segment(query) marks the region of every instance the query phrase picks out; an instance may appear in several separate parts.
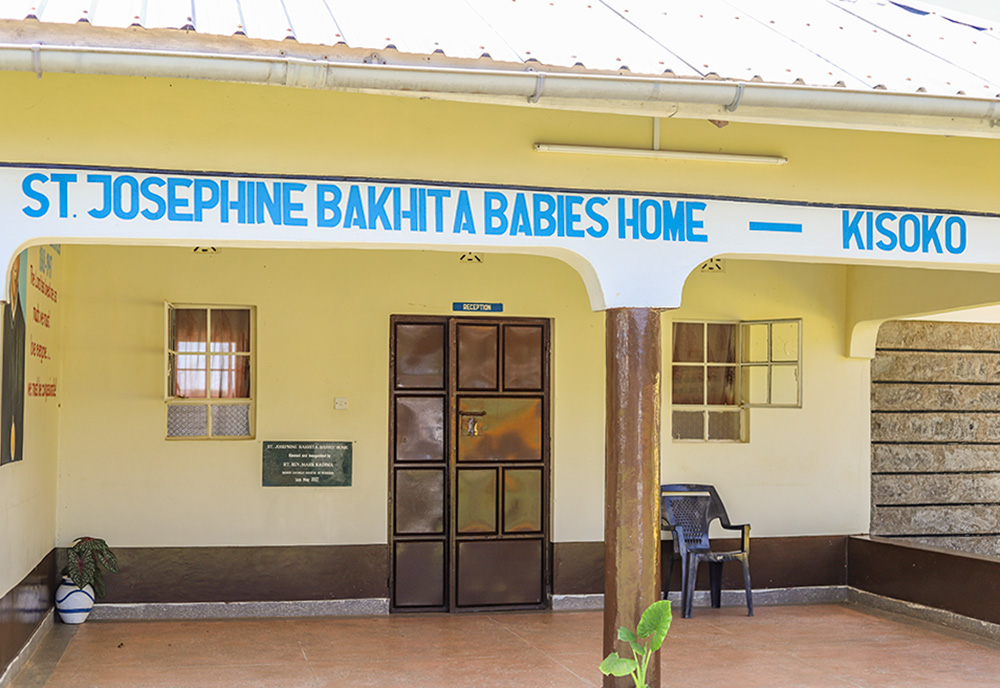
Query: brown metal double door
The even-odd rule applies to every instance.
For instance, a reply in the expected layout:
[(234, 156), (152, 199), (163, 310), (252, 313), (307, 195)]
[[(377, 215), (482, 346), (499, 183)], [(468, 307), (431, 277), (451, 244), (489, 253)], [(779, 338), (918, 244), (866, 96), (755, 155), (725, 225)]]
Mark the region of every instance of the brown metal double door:
[(549, 322), (541, 319), (505, 319), (392, 316), (391, 323), (390, 497), (391, 607), (393, 611), (450, 611), (507, 608), (546, 608), (549, 576)]

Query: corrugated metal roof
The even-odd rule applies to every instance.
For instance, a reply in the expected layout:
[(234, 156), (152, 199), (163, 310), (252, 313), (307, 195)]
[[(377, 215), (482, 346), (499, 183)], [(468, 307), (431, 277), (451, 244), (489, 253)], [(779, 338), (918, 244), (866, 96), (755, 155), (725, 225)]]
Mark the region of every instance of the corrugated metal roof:
[(117, 29), (174, 29), (192, 36), (244, 36), (254, 41), (293, 41), (316, 46), (338, 46), (382, 51), (388, 48), (417, 55), (444, 54), (453, 58), (569, 68), (675, 76), (868, 89), (993, 97), (1000, 93), (1000, 37), (990, 22), (943, 11), (917, 0), (632, 0), (382, 0), (42, 0), (5, 0), (0, 7), (0, 19), (74, 25), (82, 35), (90, 26)]

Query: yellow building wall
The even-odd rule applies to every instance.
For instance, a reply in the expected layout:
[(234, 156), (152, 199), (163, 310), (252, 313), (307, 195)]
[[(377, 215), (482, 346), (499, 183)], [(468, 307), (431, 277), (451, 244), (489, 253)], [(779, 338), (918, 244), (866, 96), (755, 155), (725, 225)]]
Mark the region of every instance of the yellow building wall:
[(686, 281), (682, 308), (663, 312), (664, 336), (668, 343), (673, 320), (720, 320), (725, 321), (802, 318), (802, 408), (749, 408), (749, 443), (707, 443), (673, 442), (670, 438), (670, 381), (671, 347), (665, 344), (663, 366), (665, 381), (661, 472), (664, 483), (691, 482), (716, 484), (735, 522), (751, 522), (754, 535), (854, 534), (868, 532), (870, 504), (870, 360), (845, 357), (843, 347), (847, 268), (840, 266), (726, 260), (724, 272), (695, 272)]
[[(95, 533), (121, 546), (159, 546), (383, 543), (387, 540), (389, 314), (449, 314), (453, 300), (504, 302), (504, 315), (553, 318), (553, 540), (590, 541), (603, 539), (604, 415), (604, 317), (590, 310), (581, 280), (568, 266), (548, 258), (486, 254), (482, 264), (462, 263), (456, 253), (337, 250), (225, 249), (211, 256), (184, 248), (67, 246), (65, 383), (62, 388), (58, 544), (65, 545), (82, 532)], [(669, 319), (804, 318), (804, 408), (752, 410), (749, 444), (683, 444), (670, 441), (669, 384), (664, 389), (663, 480), (717, 483), (735, 513), (753, 522), (757, 536), (865, 532), (868, 512), (867, 362), (845, 358), (841, 352), (845, 273), (844, 268), (730, 261), (724, 274), (695, 274), (688, 282), (685, 308), (664, 314), (664, 371), (669, 371)], [(164, 301), (257, 306), (257, 437), (246, 441), (164, 440)], [(353, 486), (347, 488), (266, 488), (261, 486), (261, 442), (265, 440), (349, 440), (354, 442)], [(349, 409), (333, 410), (334, 397), (347, 397)]]
[(788, 165), (773, 166), (535, 153), (534, 142), (651, 148), (654, 126), (650, 118), (552, 111), (539, 107), (499, 107), (372, 95), (170, 79), (84, 76), (3, 72), (0, 87), (6, 97), (0, 139), (4, 162), (59, 163), (187, 170), (362, 176), (696, 194), (855, 204), (874, 204), (996, 212), (1000, 170), (995, 164), (1000, 145), (996, 140), (730, 123), (722, 129), (707, 121), (662, 119), (660, 147), (689, 150), (771, 154), (788, 157)]
[[(157, 546), (380, 543), (387, 539), (389, 316), (398, 313), (449, 315), (453, 301), (504, 302), (504, 316), (553, 317), (555, 539), (601, 538), (603, 461), (603, 316), (590, 310), (580, 276), (557, 260), (524, 256), (485, 255), (483, 264), (460, 263), (458, 253), (428, 252), (222, 249), (215, 255), (197, 254), (188, 248), (67, 246), (66, 378), (60, 446), (60, 491), (58, 544), (64, 545), (81, 532), (93, 532), (120, 546)], [(165, 440), (164, 302), (249, 305), (256, 306), (256, 440)], [(354, 441), (352, 487), (261, 487), (261, 441), (344, 440)], [(334, 397), (347, 397), (349, 409), (334, 410)]]
[[(25, 390), (23, 459), (0, 466), (0, 596), (9, 591), (51, 551), (55, 537), (57, 500), (57, 464), (61, 391), (61, 338), (64, 312), (62, 307), (63, 261), (58, 249), (45, 245), (27, 249), (24, 264), (29, 272), (23, 281), (21, 294), (25, 299)], [(31, 272), (57, 292), (55, 302), (32, 284)]]
[[(554, 317), (554, 540), (597, 540), (603, 536), (603, 315), (591, 312), (578, 275), (557, 260), (488, 254), (484, 266), (459, 265), (455, 253), (237, 249), (242, 239), (234, 230), (233, 242), (213, 257), (192, 254), (198, 236), (177, 237), (187, 248), (65, 247), (66, 343), (56, 420), (51, 400), (31, 413), (32, 461), (0, 469), (0, 535), (15, 533), (24, 551), (2, 569), (4, 579), (21, 577), (39, 553), (87, 531), (120, 545), (359, 543), (385, 541), (388, 314), (446, 312), (452, 298), (505, 301), (507, 314)], [(662, 148), (785, 155), (790, 163), (780, 167), (550, 155), (533, 152), (534, 142), (649, 147), (654, 126), (648, 118), (471, 105), (389, 97), (164, 79), (1, 73), (0, 87), (5, 95), (0, 161), (271, 174), (352, 176), (642, 191), (996, 212), (997, 141), (770, 126), (663, 120)], [(725, 275), (691, 277), (682, 308), (663, 319), (804, 317), (804, 405), (802, 410), (754, 409), (750, 444), (679, 446), (669, 441), (669, 424), (664, 423), (664, 478), (717, 481), (738, 517), (753, 521), (757, 535), (863, 532), (867, 529), (868, 394), (867, 361), (845, 359), (845, 305), (852, 274), (844, 267), (729, 260)], [(258, 439), (253, 442), (167, 442), (163, 440), (163, 301), (245, 303), (258, 306)], [(260, 439), (355, 439), (355, 488), (311, 491), (260, 487)], [(54, 459), (44, 451), (53, 443), (58, 419), (58, 531), (52, 523)], [(348, 396), (350, 410), (333, 412), (333, 396)]]

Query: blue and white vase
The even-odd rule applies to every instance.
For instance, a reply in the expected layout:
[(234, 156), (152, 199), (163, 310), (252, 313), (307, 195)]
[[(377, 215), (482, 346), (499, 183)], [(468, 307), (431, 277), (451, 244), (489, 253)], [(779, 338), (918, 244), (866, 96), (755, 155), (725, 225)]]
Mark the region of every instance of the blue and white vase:
[(71, 579), (65, 576), (57, 589), (55, 597), (55, 605), (61, 620), (67, 624), (81, 624), (86, 620), (94, 605), (94, 592), (92, 586), (88, 585), (81, 589), (73, 583)]

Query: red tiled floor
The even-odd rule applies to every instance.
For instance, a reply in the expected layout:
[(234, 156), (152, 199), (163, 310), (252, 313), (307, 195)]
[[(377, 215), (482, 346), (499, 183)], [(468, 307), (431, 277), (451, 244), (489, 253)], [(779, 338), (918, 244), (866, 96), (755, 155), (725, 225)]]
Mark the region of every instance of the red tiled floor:
[[(41, 681), (20, 684), (50, 688), (174, 687), (178, 688), (223, 686), (304, 688), (362, 686), (497, 688), (519, 687), (574, 688), (601, 686), (601, 612), (527, 613), (209, 621), (132, 622), (90, 622), (77, 629), (64, 653)], [(752, 619), (739, 606), (719, 610), (696, 608), (693, 620), (676, 619), (662, 651), (663, 686), (693, 685), (837, 688), (953, 687), (974, 688), (1000, 685), (1000, 645), (848, 605), (760, 607)]]

